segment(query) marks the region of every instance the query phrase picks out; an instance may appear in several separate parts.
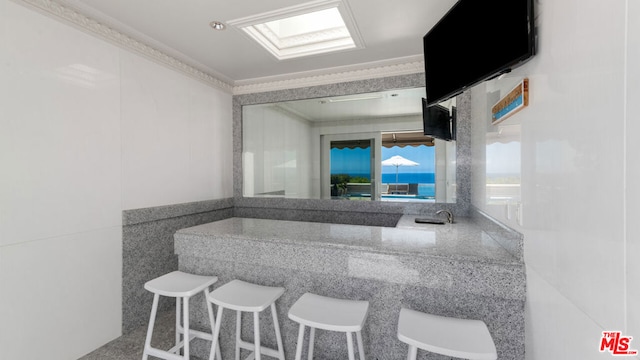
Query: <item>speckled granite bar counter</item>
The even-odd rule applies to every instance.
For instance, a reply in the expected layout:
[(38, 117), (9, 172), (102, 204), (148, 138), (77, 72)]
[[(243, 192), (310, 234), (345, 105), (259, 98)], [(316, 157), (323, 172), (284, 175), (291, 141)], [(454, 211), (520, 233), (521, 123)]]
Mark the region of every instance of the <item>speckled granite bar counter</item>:
[[(471, 221), (460, 217), (453, 225), (415, 224), (413, 216), (403, 216), (395, 228), (382, 227), (240, 218), (231, 218), (180, 230), (175, 235), (175, 251), (179, 258), (179, 268), (184, 271), (218, 276), (220, 285), (236, 278), (265, 285), (285, 287), (286, 291), (277, 304), (287, 357), (294, 356), (298, 325), (287, 318), (287, 310), (305, 291), (322, 295), (371, 301), (370, 311), (363, 333), (366, 354), (373, 359), (406, 359), (406, 345), (396, 340), (397, 318), (401, 307), (447, 316), (481, 319), (486, 322), (496, 343), (500, 359), (524, 359), (524, 317), (525, 283), (524, 264), (509, 253)], [(346, 341), (343, 334), (321, 333), (316, 336), (316, 359), (344, 359), (346, 355)], [(228, 315), (223, 320), (222, 351), (225, 358), (233, 357), (235, 317)], [(270, 316), (267, 310), (260, 317), (265, 344), (274, 345)], [(192, 320), (205, 327), (207, 318), (203, 305)], [(245, 337), (252, 337), (251, 322), (247, 320), (242, 328)], [(193, 349), (205, 358), (209, 353), (205, 345)], [(423, 353), (418, 357), (434, 359), (438, 358)]]

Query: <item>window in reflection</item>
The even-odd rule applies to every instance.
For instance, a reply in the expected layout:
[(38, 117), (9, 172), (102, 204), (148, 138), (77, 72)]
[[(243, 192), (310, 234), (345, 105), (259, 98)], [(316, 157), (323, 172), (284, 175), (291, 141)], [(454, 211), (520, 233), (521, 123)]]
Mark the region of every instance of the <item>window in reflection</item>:
[(497, 124), (493, 124), (490, 109), (503, 97), (522, 79), (518, 77), (508, 78), (502, 79), (496, 79), (486, 82), (485, 87), (487, 110), (485, 121), (487, 125), (485, 156), (485, 200), (486, 208), (496, 215), (502, 214), (503, 219), (522, 225), (521, 174), (521, 116), (513, 116)]
[[(436, 179), (435, 175), (436, 161), (434, 139), (419, 132), (394, 132), (381, 135), (382, 143), (380, 154), (381, 170), (380, 199), (384, 201), (396, 201), (407, 200), (422, 201), (427, 200), (434, 201), (436, 197)], [(331, 182), (331, 197), (336, 198), (354, 200), (370, 200), (375, 192), (371, 179), (375, 179), (375, 159), (371, 150), (374, 139), (331, 141), (330, 160)]]
[(361, 140), (352, 145), (347, 141), (332, 141), (330, 153), (331, 189), (331, 198), (347, 198), (351, 200), (371, 200), (372, 188), (371, 179), (376, 177), (372, 172), (375, 169), (371, 165), (372, 160), (371, 141)]
[(510, 205), (519, 204), (521, 200), (521, 193), (520, 189), (521, 179), (521, 162), (520, 125), (511, 125), (507, 126), (501, 126), (498, 132), (487, 137), (488, 141), (486, 148), (486, 203), (490, 205)]
[(381, 178), (383, 198), (396, 199), (435, 200), (435, 146), (418, 145), (416, 146), (404, 146), (382, 147), (383, 169)]

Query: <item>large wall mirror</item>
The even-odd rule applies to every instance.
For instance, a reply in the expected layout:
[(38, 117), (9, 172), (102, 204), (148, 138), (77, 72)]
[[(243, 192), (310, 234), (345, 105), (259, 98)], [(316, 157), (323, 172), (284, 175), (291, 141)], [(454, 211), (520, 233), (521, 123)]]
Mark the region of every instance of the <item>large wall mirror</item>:
[[(242, 105), (242, 197), (250, 198), (333, 199), (360, 201), (455, 203), (457, 199), (456, 142), (439, 140), (423, 134), (422, 105), (421, 100), (425, 95), (424, 87), (406, 88), (295, 100)], [(453, 109), (456, 105), (453, 99), (440, 105)]]

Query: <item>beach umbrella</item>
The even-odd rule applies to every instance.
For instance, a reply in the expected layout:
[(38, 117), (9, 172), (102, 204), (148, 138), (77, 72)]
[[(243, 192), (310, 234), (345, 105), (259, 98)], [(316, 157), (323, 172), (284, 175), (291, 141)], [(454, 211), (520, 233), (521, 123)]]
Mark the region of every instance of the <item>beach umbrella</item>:
[(393, 156), (388, 159), (382, 161), (381, 164), (384, 166), (395, 166), (396, 168), (396, 190), (397, 192), (398, 176), (398, 168), (401, 166), (417, 166), (420, 164), (419, 163), (409, 160), (401, 156), (397, 155), (396, 155), (394, 156)]

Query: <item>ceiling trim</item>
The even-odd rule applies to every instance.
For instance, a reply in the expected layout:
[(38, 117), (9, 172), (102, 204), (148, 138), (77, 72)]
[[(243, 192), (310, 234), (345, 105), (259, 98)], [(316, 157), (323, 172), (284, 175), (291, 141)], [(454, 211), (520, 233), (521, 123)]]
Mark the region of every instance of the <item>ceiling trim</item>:
[(144, 56), (152, 60), (168, 66), (194, 78), (220, 89), (231, 93), (234, 88), (231, 84), (220, 79), (209, 72), (202, 70), (187, 62), (149, 45), (145, 42), (138, 39), (131, 35), (119, 31), (99, 21), (80, 12), (79, 10), (52, 0), (12, 0), (15, 2), (28, 5), (47, 15), (71, 24), (84, 31), (97, 36), (116, 45)]
[(233, 95), (240, 95), (296, 88), (331, 84), (362, 80), (420, 73), (424, 72), (424, 62), (422, 54), (406, 57), (339, 67), (267, 77), (236, 81), (233, 91)]
[(108, 27), (126, 35), (142, 43), (169, 55), (224, 82), (228, 84), (233, 84), (233, 80), (227, 77), (211, 68), (160, 42), (128, 25), (89, 6), (82, 0), (52, 0), (62, 5), (70, 8), (91, 19), (97, 20), (100, 23)]
[(235, 81), (225, 81), (218, 75), (189, 59), (180, 59), (178, 55), (172, 55), (178, 51), (167, 50), (166, 46), (154, 45), (148, 45), (155, 42), (130, 29), (124, 29), (124, 25), (118, 24), (113, 21), (96, 20), (96, 14), (87, 14), (86, 10), (74, 5), (76, 0), (12, 0), (13, 2), (27, 6), (55, 19), (68, 23), (83, 31), (101, 38), (115, 45), (143, 56), (149, 59), (174, 69), (212, 86), (233, 94), (238, 95), (340, 83), (424, 72), (424, 62), (422, 54), (407, 57), (295, 73)]

